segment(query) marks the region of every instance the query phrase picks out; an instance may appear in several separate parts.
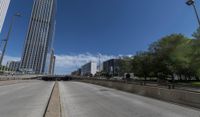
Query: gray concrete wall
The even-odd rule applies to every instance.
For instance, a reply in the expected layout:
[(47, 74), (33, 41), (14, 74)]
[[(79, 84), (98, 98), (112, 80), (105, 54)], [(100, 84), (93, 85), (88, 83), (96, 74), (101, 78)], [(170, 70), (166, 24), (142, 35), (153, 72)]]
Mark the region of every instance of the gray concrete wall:
[(35, 79), (41, 76), (39, 75), (0, 75), (0, 81), (11, 80), (28, 80)]
[(148, 86), (144, 86), (132, 84), (127, 84), (122, 82), (118, 82), (95, 80), (81, 80), (84, 82), (95, 84), (103, 86), (112, 88), (129, 92), (144, 96), (145, 96), (162, 100), (172, 102), (179, 104), (181, 104), (198, 108), (200, 108), (200, 93), (195, 92), (191, 92), (182, 90), (175, 89), (171, 89), (156, 87)]

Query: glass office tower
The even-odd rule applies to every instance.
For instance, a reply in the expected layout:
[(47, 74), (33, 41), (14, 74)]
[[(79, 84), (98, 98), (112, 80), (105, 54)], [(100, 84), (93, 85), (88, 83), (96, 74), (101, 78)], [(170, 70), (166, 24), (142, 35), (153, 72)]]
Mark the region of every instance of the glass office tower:
[(0, 34), (3, 26), (3, 25), (6, 15), (10, 2), (10, 0), (0, 0)]
[(56, 0), (35, 0), (34, 3), (28, 29), (27, 36), (25, 41), (24, 50), (22, 55), (22, 59), (20, 67), (23, 72), (25, 72), (37, 74), (41, 74), (48, 73), (49, 66), (50, 66), (51, 53), (53, 42), (55, 29), (55, 25), (56, 5)]

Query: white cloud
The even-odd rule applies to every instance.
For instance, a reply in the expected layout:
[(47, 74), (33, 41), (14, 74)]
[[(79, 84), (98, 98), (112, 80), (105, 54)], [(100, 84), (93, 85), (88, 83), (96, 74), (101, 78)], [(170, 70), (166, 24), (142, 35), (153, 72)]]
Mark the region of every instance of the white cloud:
[(94, 61), (97, 62), (99, 61), (99, 56), (101, 61), (102, 62), (109, 59), (114, 58), (115, 58), (115, 56), (109, 55), (104, 55), (100, 54), (96, 55), (93, 55), (89, 53), (84, 53), (86, 54), (70, 55), (56, 55), (56, 62), (55, 73), (62, 74), (66, 74), (71, 72), (77, 69), (86, 63), (90, 61)]
[[(79, 68), (86, 63), (90, 61), (93, 61), (98, 62), (99, 60), (99, 56), (101, 61), (102, 62), (109, 59), (114, 58), (121, 56), (123, 55), (116, 56), (110, 55), (106, 55), (98, 54), (94, 55), (89, 53), (84, 53), (86, 54), (70, 54), (56, 55), (56, 59), (55, 72), (57, 74), (68, 74), (75, 70)], [(4, 57), (3, 64), (3, 66), (4, 64), (5, 66), (8, 61), (19, 61), (20, 59), (20, 57), (15, 57), (6, 55)]]

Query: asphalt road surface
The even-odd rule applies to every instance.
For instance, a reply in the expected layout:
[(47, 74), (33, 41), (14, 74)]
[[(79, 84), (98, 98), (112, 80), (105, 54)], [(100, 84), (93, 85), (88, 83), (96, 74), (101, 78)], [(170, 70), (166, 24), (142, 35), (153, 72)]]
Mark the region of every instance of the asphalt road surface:
[(45, 110), (48, 100), (50, 96), (51, 91), (53, 87), (54, 82), (34, 81), (27, 81), (27, 82), (10, 85), (0, 86), (0, 117), (43, 117), (43, 114)]
[(61, 95), (62, 108), (63, 117), (200, 117), (200, 110), (190, 108), (181, 106), (174, 104), (161, 101), (145, 97), (123, 92), (116, 90), (103, 87), (90, 84), (75, 82), (60, 82), (59, 84)]

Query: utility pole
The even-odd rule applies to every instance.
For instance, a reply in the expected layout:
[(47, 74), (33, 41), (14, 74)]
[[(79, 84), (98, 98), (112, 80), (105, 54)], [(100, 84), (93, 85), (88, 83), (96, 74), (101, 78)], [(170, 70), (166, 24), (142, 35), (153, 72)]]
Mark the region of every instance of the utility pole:
[(0, 59), (0, 65), (2, 65), (2, 63), (6, 49), (10, 35), (12, 31), (13, 26), (15, 19), (15, 17), (21, 17), (21, 14), (19, 13), (17, 13), (12, 16), (12, 20), (10, 25), (9, 30), (5, 39), (6, 40), (2, 40), (3, 43), (4, 41), (3, 48)]

